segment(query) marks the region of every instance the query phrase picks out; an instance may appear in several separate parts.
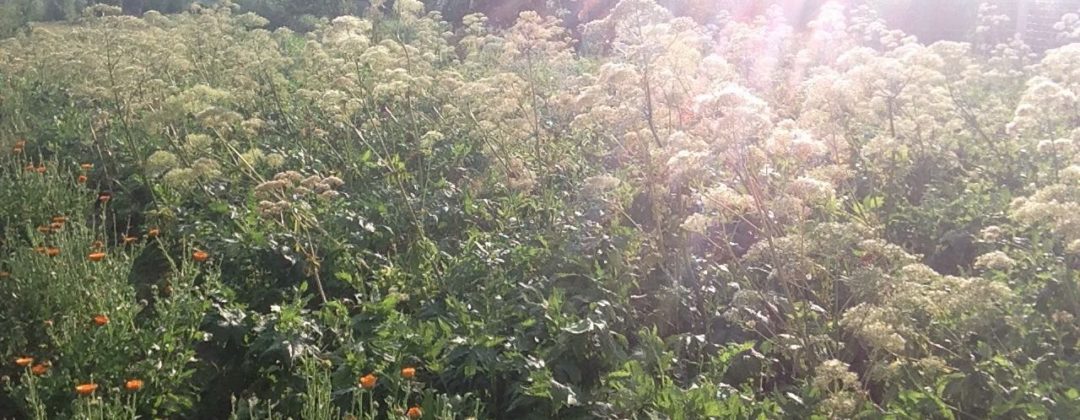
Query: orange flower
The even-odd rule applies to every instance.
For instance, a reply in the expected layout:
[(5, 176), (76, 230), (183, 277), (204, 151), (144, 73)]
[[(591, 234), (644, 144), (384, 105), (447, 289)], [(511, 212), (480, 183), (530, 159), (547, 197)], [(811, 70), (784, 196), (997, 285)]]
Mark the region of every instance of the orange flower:
[(104, 192), (99, 195), (99, 201), (105, 203), (111, 200), (112, 195), (110, 194), (112, 193)]
[(415, 406), (410, 408), (409, 408), (405, 415), (411, 419), (417, 419), (421, 417), (422, 415), (422, 411), (419, 407)]
[(401, 376), (406, 379), (412, 379), (414, 378), (416, 373), (416, 369), (412, 367), (407, 367), (402, 369), (401, 370)]
[(34, 359), (31, 357), (21, 357), (15, 359), (15, 364), (20, 367), (24, 367), (29, 366), (33, 363)]
[(148, 230), (147, 235), (147, 237), (152, 238), (156, 238), (160, 233), (160, 229), (155, 227)]
[(63, 228), (64, 224), (65, 223), (57, 222), (53, 222), (50, 224), (50, 228), (52, 232), (55, 232), (59, 231)]
[(129, 245), (137, 241), (138, 239), (137, 237), (133, 236), (124, 235), (123, 238), (123, 242), (125, 245)]
[(377, 381), (377, 377), (370, 373), (360, 378), (360, 384), (362, 388), (370, 390), (375, 387)]
[(76, 386), (75, 389), (76, 393), (82, 396), (90, 395), (95, 392), (99, 385), (91, 383), (87, 384), (81, 384)]
[(26, 140), (22, 139), (18, 140), (17, 140), (15, 144), (15, 147), (21, 148), (25, 147), (26, 143)]
[(99, 262), (103, 260), (106, 256), (107, 255), (103, 252), (93, 252), (88, 255), (88, 259), (93, 262)]
[(98, 326), (103, 326), (107, 325), (110, 321), (107, 315), (101, 314), (97, 314), (99, 315), (95, 315), (92, 319), (93, 323)]
[(209, 259), (209, 253), (199, 250), (195, 250), (192, 256), (192, 257), (194, 261), (199, 262), (203, 262)]
[(44, 233), (46, 234), (51, 232), (51, 228), (49, 226), (45, 225), (41, 225), (36, 228), (40, 233)]
[(78, 184), (84, 184), (87, 182), (88, 178), (86, 175), (79, 175), (76, 180)]
[(142, 389), (144, 385), (144, 381), (137, 379), (130, 379), (125, 382), (124, 387), (125, 391), (134, 392), (138, 391)]
[(65, 223), (69, 220), (66, 216), (60, 215), (58, 215), (51, 218), (51, 221), (55, 223)]
[(36, 168), (35, 169), (36, 172), (40, 174), (44, 174), (47, 170), (46, 166), (42, 164)]
[(59, 255), (60, 253), (60, 249), (56, 247), (50, 247), (46, 249), (46, 255), (50, 257), (54, 257)]
[(36, 364), (31, 368), (31, 372), (35, 375), (43, 375), (48, 372), (49, 368), (46, 364)]
[(81, 170), (86, 171), (92, 170), (91, 169), (95, 166), (91, 163), (84, 163), (80, 165)]
[(13, 147), (12, 152), (15, 154), (20, 154), (24, 151), (23, 147), (20, 147), (16, 145), (17, 146)]

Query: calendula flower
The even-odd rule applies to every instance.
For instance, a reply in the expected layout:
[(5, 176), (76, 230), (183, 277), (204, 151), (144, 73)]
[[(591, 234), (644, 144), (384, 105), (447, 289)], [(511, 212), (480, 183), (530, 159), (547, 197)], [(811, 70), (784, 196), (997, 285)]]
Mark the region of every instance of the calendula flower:
[(21, 357), (15, 359), (15, 364), (20, 367), (24, 367), (29, 366), (35, 361), (32, 357)]
[(374, 388), (376, 384), (378, 378), (374, 375), (370, 373), (360, 378), (360, 384), (362, 388), (370, 390)]
[(69, 219), (65, 216), (62, 215), (52, 216), (51, 221), (54, 223), (66, 223)]
[(201, 250), (197, 250), (193, 252), (192, 257), (194, 261), (199, 262), (204, 262), (209, 259), (209, 254), (206, 252)]
[(54, 232), (60, 231), (63, 228), (64, 224), (59, 222), (52, 222), (49, 226), (51, 231)]
[(402, 369), (401, 370), (401, 376), (406, 379), (412, 379), (414, 378), (416, 373), (416, 369), (412, 367), (406, 367)]
[(20, 148), (24, 148), (26, 144), (26, 140), (21, 139), (16, 141), (15, 146), (16, 147)]
[(144, 381), (137, 379), (130, 379), (125, 382), (124, 387), (125, 391), (134, 392), (138, 391), (142, 389), (144, 385)]
[(46, 364), (37, 364), (31, 367), (31, 372), (35, 375), (43, 375), (48, 372), (49, 368)]
[(111, 193), (105, 192), (104, 192), (100, 194), (98, 198), (100, 202), (106, 203), (111, 200), (112, 196)]
[(93, 323), (98, 326), (103, 326), (107, 325), (110, 321), (107, 315), (101, 314), (96, 314), (92, 319)]
[(106, 258), (106, 254), (103, 252), (93, 252), (88, 255), (88, 259), (93, 262), (99, 262)]
[(91, 163), (84, 163), (80, 164), (80, 169), (84, 171), (88, 171), (92, 169), (94, 165)]
[(159, 236), (160, 232), (159, 228), (153, 228), (149, 229), (146, 236), (150, 238), (155, 238)]
[(76, 180), (78, 184), (84, 184), (88, 181), (88, 177), (85, 175), (79, 175)]
[(422, 415), (422, 411), (419, 407), (415, 406), (410, 408), (409, 408), (405, 415), (411, 419), (417, 419), (421, 417)]
[(43, 174), (47, 171), (47, 167), (43, 164), (35, 168), (35, 171), (39, 174)]
[(54, 257), (59, 255), (60, 253), (60, 249), (56, 247), (47, 247), (46, 250), (45, 254), (50, 257)]
[(94, 393), (98, 387), (98, 384), (88, 383), (86, 384), (81, 384), (76, 386), (75, 390), (78, 395), (85, 396), (90, 395)]

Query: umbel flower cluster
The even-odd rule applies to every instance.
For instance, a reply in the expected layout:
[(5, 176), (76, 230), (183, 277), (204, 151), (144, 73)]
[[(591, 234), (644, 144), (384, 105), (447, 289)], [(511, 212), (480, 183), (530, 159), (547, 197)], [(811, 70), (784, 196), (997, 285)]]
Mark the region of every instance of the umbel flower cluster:
[[(75, 25), (41, 25), (0, 43), (0, 144), (17, 170), (0, 173), (0, 220), (27, 220), (24, 202), (11, 195), (58, 179), (62, 162), (97, 162), (71, 173), (71, 187), (103, 198), (93, 208), (103, 225), (148, 219), (197, 239), (199, 271), (217, 266), (232, 277), (192, 307), (206, 312), (207, 343), (189, 357), (199, 374), (183, 376), (185, 390), (219, 387), (202, 394), (253, 395), (315, 410), (356, 394), (362, 415), (452, 418), (467, 400), (490, 418), (648, 418), (1080, 417), (1080, 280), (1080, 43), (1037, 53), (1009, 31), (1014, 23), (992, 4), (982, 5), (971, 42), (924, 42), (885, 25), (872, 8), (828, 1), (804, 28), (791, 25), (778, 6), (748, 20), (721, 14), (704, 23), (672, 14), (652, 0), (622, 0), (574, 40), (558, 18), (527, 11), (509, 28), (492, 28), (482, 14), (468, 14), (456, 28), (415, 0), (376, 3), (365, 15), (320, 20), (310, 33), (266, 28), (266, 19), (221, 5), (170, 15), (119, 16), (112, 7), (95, 6)], [(414, 369), (390, 386), (368, 373), (358, 384), (340, 385), (338, 378), (420, 364), (440, 390), (418, 389)], [(197, 416), (189, 406), (142, 401), (136, 411), (156, 416)], [(1080, 19), (1068, 13), (1054, 27), (1061, 41), (1076, 42)], [(214, 381), (220, 372), (266, 375), (266, 380)], [(309, 390), (297, 404), (292, 386), (301, 375)], [(90, 262), (119, 270), (111, 253)], [(17, 383), (20, 395), (37, 398), (25, 381)], [(27, 264), (26, 273), (56, 272)]]
[(317, 175), (305, 176), (295, 171), (286, 171), (274, 174), (274, 179), (259, 184), (254, 188), (255, 196), (260, 199), (258, 206), (258, 211), (263, 217), (272, 218), (279, 217), (293, 206), (297, 205), (304, 210), (310, 209), (310, 205), (305, 199), (314, 196), (327, 200), (336, 198), (342, 195), (336, 189), (345, 185), (344, 181), (335, 176), (321, 177)]

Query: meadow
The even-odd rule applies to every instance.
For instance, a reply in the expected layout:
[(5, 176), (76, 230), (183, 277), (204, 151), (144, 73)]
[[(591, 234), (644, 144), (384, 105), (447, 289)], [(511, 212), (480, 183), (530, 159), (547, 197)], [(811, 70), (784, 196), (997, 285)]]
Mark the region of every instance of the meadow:
[(925, 43), (887, 26), (870, 8), (828, 3), (806, 28), (796, 28), (775, 8), (752, 20), (717, 17), (712, 25), (674, 16), (651, 0), (624, 0), (574, 37), (557, 18), (524, 11), (511, 27), (494, 27), (482, 14), (470, 14), (456, 27), (415, 0), (398, 0), (386, 8), (317, 21), (308, 33), (270, 27), (267, 19), (223, 5), (132, 17), (109, 5), (90, 6), (72, 23), (35, 24), (0, 45), (0, 418), (152, 419), (878, 419), (1080, 419), (1080, 16), (1068, 13), (1053, 27), (1063, 47), (1037, 52), (1011, 33), (1012, 23), (990, 4), (979, 8), (979, 25), (968, 41)]

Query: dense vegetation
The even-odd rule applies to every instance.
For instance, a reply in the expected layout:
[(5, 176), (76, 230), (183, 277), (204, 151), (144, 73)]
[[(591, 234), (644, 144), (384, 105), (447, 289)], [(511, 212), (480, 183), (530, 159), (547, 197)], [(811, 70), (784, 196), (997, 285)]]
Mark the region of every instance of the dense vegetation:
[[(36, 418), (673, 418), (1080, 418), (1080, 46), (1076, 43), (1037, 55), (1007, 32), (1008, 22), (984, 6), (972, 42), (925, 44), (883, 25), (870, 9), (827, 5), (805, 31), (794, 31), (775, 9), (756, 19), (703, 26), (643, 0), (622, 0), (605, 19), (589, 24), (576, 45), (556, 19), (526, 12), (507, 30), (492, 30), (482, 15), (468, 15), (456, 29), (414, 0), (398, 0), (389, 11), (334, 18), (308, 33), (264, 29), (267, 19), (219, 6), (172, 15), (118, 16), (119, 8), (94, 5), (78, 25), (41, 25), (0, 43), (0, 309), (1, 417)], [(1067, 14), (1057, 27), (1064, 41), (1080, 39), (1080, 17)]]

